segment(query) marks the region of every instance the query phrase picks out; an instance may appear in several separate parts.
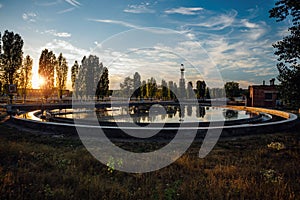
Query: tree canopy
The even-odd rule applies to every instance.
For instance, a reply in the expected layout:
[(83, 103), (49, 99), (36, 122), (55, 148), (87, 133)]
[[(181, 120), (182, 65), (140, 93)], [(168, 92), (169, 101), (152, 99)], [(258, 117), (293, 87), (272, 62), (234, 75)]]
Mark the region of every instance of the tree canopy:
[(101, 75), (100, 79), (97, 86), (96, 93), (97, 99), (103, 98), (109, 95), (109, 73), (107, 68), (105, 67), (104, 66), (103, 73)]
[(269, 11), (271, 18), (276, 18), (277, 23), (278, 22), (288, 19), (291, 23), (291, 25), (288, 29), (290, 35), (284, 36), (282, 40), (276, 42), (273, 47), (277, 49), (274, 54), (278, 56), (277, 68), (279, 72), (278, 79), (280, 82), (280, 86), (281, 96), (284, 101), (300, 106), (300, 61), (299, 63), (300, 55), (300, 1), (290, 0), (279, 0), (275, 3), (275, 7)]
[(233, 97), (236, 97), (240, 95), (240, 91), (239, 84), (240, 83), (232, 81), (230, 82), (226, 82), (224, 87), (225, 87), (226, 98), (227, 97), (231, 99), (233, 99)]
[(0, 53), (1, 53), (1, 62), (2, 68), (4, 72), (2, 78), (6, 84), (16, 84), (17, 82), (17, 77), (18, 73), (17, 72), (20, 68), (22, 66), (23, 54), (22, 47), (23, 49), (23, 40), (19, 34), (15, 34), (14, 32), (9, 32), (7, 29), (2, 37), (2, 49)]
[(58, 58), (57, 58), (56, 73), (56, 83), (58, 91), (58, 95), (61, 100), (62, 98), (62, 92), (66, 87), (67, 78), (68, 68), (67, 62), (65, 56), (64, 58), (61, 52)]
[(77, 61), (75, 61), (75, 62), (71, 69), (71, 76), (72, 88), (74, 91), (75, 84), (79, 69), (79, 66)]
[(52, 91), (52, 90), (54, 87), (54, 72), (57, 62), (55, 54), (47, 49), (44, 49), (41, 54), (39, 61), (39, 67), (38, 72), (41, 78), (42, 77), (44, 80), (44, 82), (42, 86), (39, 87), (43, 90), (43, 94), (46, 99), (51, 95)]
[(141, 96), (141, 77), (139, 73), (137, 72), (136, 71), (133, 77), (133, 86), (134, 94), (132, 94), (136, 97), (134, 98), (137, 98)]
[(33, 62), (32, 58), (28, 55), (24, 58), (23, 63), (23, 64), (20, 70), (19, 80), (18, 83), (18, 87), (21, 88), (23, 97), (23, 101), (25, 102), (26, 98), (26, 91), (27, 89), (32, 87), (32, 70)]

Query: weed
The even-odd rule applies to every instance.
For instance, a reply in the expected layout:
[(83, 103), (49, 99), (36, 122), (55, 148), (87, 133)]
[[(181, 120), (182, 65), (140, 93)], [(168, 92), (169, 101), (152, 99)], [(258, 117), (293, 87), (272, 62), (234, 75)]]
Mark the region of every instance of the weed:
[(275, 149), (279, 151), (280, 150), (285, 149), (285, 145), (283, 143), (279, 142), (272, 142), (266, 146), (269, 148), (274, 149)]
[(116, 166), (121, 167), (123, 164), (123, 160), (121, 159), (115, 159), (114, 157), (110, 156), (108, 161), (106, 165), (108, 167), (108, 171), (109, 173), (113, 173), (115, 170), (115, 168)]

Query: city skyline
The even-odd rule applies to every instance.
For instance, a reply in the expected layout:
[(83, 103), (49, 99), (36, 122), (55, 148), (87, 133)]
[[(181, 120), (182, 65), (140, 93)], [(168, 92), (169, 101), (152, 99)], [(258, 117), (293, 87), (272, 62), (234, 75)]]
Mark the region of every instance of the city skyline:
[[(61, 51), (66, 58), (70, 69), (76, 59), (79, 63), (83, 57), (95, 53), (102, 44), (113, 36), (129, 30), (151, 27), (174, 30), (195, 42), (177, 43), (173, 48), (178, 55), (168, 52), (158, 52), (156, 48), (143, 52), (139, 49), (139, 55), (129, 54), (123, 55), (114, 49), (104, 54), (96, 54), (106, 67), (110, 63), (105, 63), (109, 58), (119, 56), (129, 65), (122, 64), (110, 65), (109, 69), (112, 82), (112, 89), (116, 88), (121, 81), (132, 71), (141, 71), (143, 66), (149, 66), (142, 76), (143, 79), (147, 79), (164, 67), (166, 71), (159, 75), (167, 80), (171, 79), (177, 82), (179, 78), (178, 70), (183, 59), (179, 56), (185, 57), (184, 50), (190, 49), (200, 44), (221, 74), (224, 81), (238, 81), (243, 89), (252, 84), (261, 84), (263, 80), (267, 81), (277, 76), (276, 61), (272, 44), (287, 34), (288, 21), (278, 23), (268, 17), (268, 12), (274, 5), (275, 1), (262, 2), (257, 0), (249, 2), (232, 1), (228, 2), (218, 1), (168, 1), (164, 0), (158, 1), (115, 1), (111, 2), (101, 1), (58, 0), (54, 1), (12, 1), (0, 0), (0, 21), (2, 25), (1, 33), (7, 30), (20, 34), (24, 41), (24, 56), (29, 55), (34, 59), (33, 70), (34, 77), (33, 81), (37, 81), (38, 60), (42, 50), (46, 48), (53, 51), (57, 57)], [(193, 81), (203, 76), (190, 70)], [(189, 65), (185, 63), (186, 72), (189, 73)], [(159, 54), (160, 59), (154, 62), (152, 58), (156, 58)], [(211, 66), (200, 63), (202, 67), (208, 68)], [(142, 55), (147, 55), (149, 60), (145, 59)], [(70, 88), (70, 78), (67, 86)], [(157, 44), (155, 47), (162, 47)]]

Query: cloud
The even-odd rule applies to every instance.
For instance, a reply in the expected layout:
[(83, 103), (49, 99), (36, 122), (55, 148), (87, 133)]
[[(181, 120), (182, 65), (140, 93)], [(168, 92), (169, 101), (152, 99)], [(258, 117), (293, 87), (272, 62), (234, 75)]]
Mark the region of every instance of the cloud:
[(136, 29), (140, 28), (140, 27), (133, 24), (131, 24), (127, 22), (117, 20), (101, 19), (87, 19), (90, 21), (98, 22), (103, 23), (114, 24), (119, 25), (130, 28), (134, 28)]
[(62, 37), (71, 37), (71, 34), (70, 33), (62, 32), (58, 32), (60, 33), (55, 33), (55, 36)]
[(76, 7), (70, 7), (72, 8), (65, 9), (58, 12), (56, 13), (61, 14), (73, 11), (75, 8)]
[(242, 28), (244, 29), (242, 30), (241, 31), (243, 36), (251, 40), (256, 40), (262, 37), (267, 31), (268, 27), (266, 23), (265, 22), (253, 23), (250, 22), (246, 19), (242, 19), (240, 24), (236, 25)]
[(238, 13), (237, 11), (233, 10), (231, 12), (224, 14), (218, 14), (220, 15), (214, 14), (210, 16), (201, 17), (199, 20), (203, 21), (202, 22), (191, 24), (187, 24), (184, 26), (195, 27), (202, 27), (207, 28), (213, 30), (221, 30), (226, 28), (232, 25), (233, 24)]
[(36, 22), (37, 14), (32, 12), (27, 12), (29, 13), (23, 13), (22, 17), (23, 19), (24, 20), (28, 22)]
[(0, 10), (3, 6), (0, 2)]
[(71, 34), (66, 32), (57, 32), (56, 30), (50, 29), (52, 30), (47, 30), (41, 33), (44, 33), (52, 35), (57, 37), (66, 38), (71, 37)]
[(66, 0), (64, 1), (75, 7), (77, 7), (81, 5), (82, 4), (75, 0)]
[(76, 60), (80, 60), (84, 57), (82, 56), (87, 56), (91, 53), (85, 49), (79, 48), (66, 41), (58, 39), (53, 39), (53, 40), (45, 45), (44, 48), (46, 48), (50, 50), (52, 50), (56, 53), (58, 53), (62, 52), (63, 54), (67, 59), (68, 60), (72, 60), (72, 61)]
[(242, 19), (241, 22), (245, 27), (250, 28), (259, 28), (259, 25), (254, 23), (249, 22), (249, 20), (247, 19)]
[(274, 68), (267, 68), (266, 67), (262, 68), (247, 70), (243, 71), (247, 73), (252, 73), (256, 76), (274, 76), (277, 74), (275, 73), (274, 72)]
[(277, 34), (276, 35), (280, 38), (282, 38), (289, 35), (290, 34), (290, 30), (289, 32), (288, 27), (284, 26), (283, 27), (279, 27), (277, 31)]
[(249, 13), (248, 19), (252, 19), (258, 16), (259, 14), (259, 10), (260, 10), (258, 6), (256, 4), (255, 8), (251, 8), (246, 11)]
[(58, 4), (61, 3), (61, 0), (49, 1), (48, 3), (46, 0), (46, 2), (43, 0), (34, 0), (34, 4), (40, 6), (47, 6), (45, 7), (49, 6), (53, 6)]
[(239, 87), (242, 88), (246, 88), (247, 90), (248, 86), (253, 85), (255, 85), (255, 83), (251, 81), (243, 80), (237, 80), (235, 81), (239, 83)]
[(190, 15), (196, 15), (200, 12), (199, 11), (205, 10), (203, 8), (199, 7), (181, 7), (177, 8), (173, 8), (168, 10), (165, 10), (165, 13), (168, 14), (175, 14)]
[(155, 13), (155, 10), (149, 8), (147, 7), (151, 4), (147, 3), (143, 3), (139, 5), (129, 5), (128, 8), (127, 8), (122, 11), (129, 13), (139, 14), (144, 13)]

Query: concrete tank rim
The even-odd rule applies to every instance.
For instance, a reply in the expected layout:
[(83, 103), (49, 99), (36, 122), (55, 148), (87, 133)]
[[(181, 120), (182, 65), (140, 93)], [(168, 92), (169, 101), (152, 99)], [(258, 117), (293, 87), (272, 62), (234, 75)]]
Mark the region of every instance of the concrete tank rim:
[[(279, 111), (285, 113), (289, 115), (289, 118), (283, 120), (272, 122), (253, 124), (244, 124), (232, 125), (224, 126), (206, 127), (164, 127), (163, 130), (178, 130), (178, 128), (180, 128), (180, 130), (196, 130), (194, 129), (201, 130), (222, 129), (234, 129), (252, 127), (268, 126), (284, 124), (295, 121), (298, 117), (294, 114), (289, 112), (283, 111)], [(48, 125), (62, 126), (86, 128), (93, 128), (114, 129), (123, 129), (138, 130), (142, 130), (146, 128), (144, 127), (129, 127), (109, 126), (98, 126), (79, 124), (60, 123), (54, 122), (46, 122), (21, 118), (17, 115), (11, 117), (15, 120), (41, 124)], [(267, 110), (274, 111), (278, 111), (280, 110), (275, 110), (263, 108), (253, 107), (249, 107), (252, 108), (256, 108), (254, 109), (260, 110), (260, 109), (265, 111)], [(151, 129), (156, 130), (161, 130), (161, 127), (151, 127)], [(34, 111), (39, 113), (39, 110)], [(250, 108), (248, 107), (244, 106), (244, 108)], [(232, 107), (234, 106), (229, 106)]]

